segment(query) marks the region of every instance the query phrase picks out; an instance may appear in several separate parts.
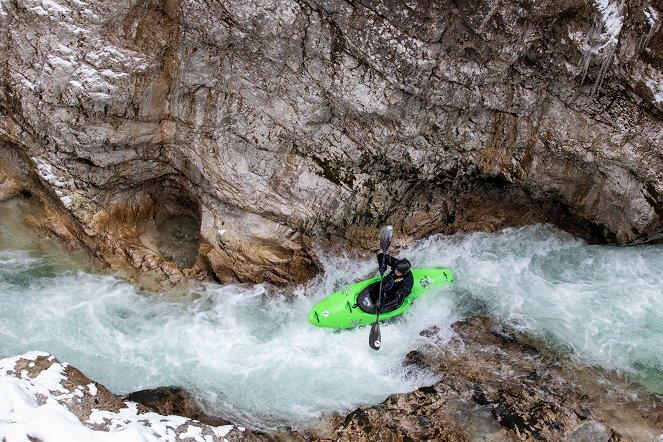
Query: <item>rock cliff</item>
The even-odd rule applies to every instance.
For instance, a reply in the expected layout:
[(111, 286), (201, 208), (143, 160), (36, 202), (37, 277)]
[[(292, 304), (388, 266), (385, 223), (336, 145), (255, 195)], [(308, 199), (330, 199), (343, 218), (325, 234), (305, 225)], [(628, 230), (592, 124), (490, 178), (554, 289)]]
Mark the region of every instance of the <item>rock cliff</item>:
[[(33, 223), (85, 248), (117, 268), (135, 269), (172, 282), (188, 278), (281, 282), (306, 280), (317, 270), (311, 242), (328, 234), (360, 248), (374, 247), (378, 224), (389, 221), (407, 238), (536, 222), (551, 222), (591, 240), (620, 244), (659, 239), (663, 231), (663, 31), (663, 3), (659, 0), (392, 1), (388, 0), (242, 0), (238, 1), (178, 0), (0, 0), (0, 197), (29, 196), (43, 205), (44, 214)], [(178, 259), (165, 251), (156, 232), (165, 222), (180, 216), (194, 225), (165, 249), (194, 249), (194, 256)]]

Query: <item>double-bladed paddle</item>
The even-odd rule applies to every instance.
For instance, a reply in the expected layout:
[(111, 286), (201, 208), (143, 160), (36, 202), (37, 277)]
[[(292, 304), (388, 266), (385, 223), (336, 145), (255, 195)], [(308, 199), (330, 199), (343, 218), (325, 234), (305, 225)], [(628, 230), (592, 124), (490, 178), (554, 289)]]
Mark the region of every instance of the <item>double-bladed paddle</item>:
[(380, 245), (383, 254), (382, 257), (382, 262), (379, 269), (380, 275), (379, 293), (376, 305), (376, 314), (377, 312), (376, 322), (372, 325), (369, 336), (369, 346), (375, 350), (379, 350), (381, 345), (381, 335), (379, 323), (379, 319), (381, 304), (382, 282), (383, 273), (382, 268), (384, 268), (386, 255), (392, 239), (393, 231), (393, 227), (389, 225), (382, 228), (379, 235)]

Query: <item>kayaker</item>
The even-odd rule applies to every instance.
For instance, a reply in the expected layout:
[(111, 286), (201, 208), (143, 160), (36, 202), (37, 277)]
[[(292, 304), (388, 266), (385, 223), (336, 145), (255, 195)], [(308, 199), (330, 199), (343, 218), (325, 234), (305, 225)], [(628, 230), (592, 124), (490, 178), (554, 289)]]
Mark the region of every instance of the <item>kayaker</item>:
[[(400, 307), (404, 300), (410, 293), (414, 284), (414, 280), (411, 270), (410, 272), (411, 264), (408, 259), (397, 259), (390, 255), (385, 255), (383, 260), (383, 254), (379, 253), (377, 257), (380, 268), (380, 273), (384, 274), (389, 266), (393, 269), (383, 277), (382, 282), (381, 311), (388, 312)], [(377, 287), (371, 292), (371, 297), (374, 304), (377, 303), (378, 292), (379, 287)]]

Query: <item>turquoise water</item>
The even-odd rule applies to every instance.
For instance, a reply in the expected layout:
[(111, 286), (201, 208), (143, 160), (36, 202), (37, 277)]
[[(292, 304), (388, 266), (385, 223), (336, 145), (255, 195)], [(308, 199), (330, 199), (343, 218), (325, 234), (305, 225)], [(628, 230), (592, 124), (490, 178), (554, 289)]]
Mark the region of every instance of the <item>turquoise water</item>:
[(382, 401), (389, 394), (408, 391), (436, 380), (430, 374), (402, 367), (402, 359), (411, 350), (429, 343), (419, 332), (432, 325), (439, 325), (442, 338), (453, 336), (449, 324), (471, 313), (490, 313), (546, 339), (550, 345), (580, 361), (620, 370), (636, 379), (652, 391), (663, 392), (663, 298), (661, 294), (663, 258), (661, 245), (626, 248), (590, 246), (548, 226), (535, 226), (489, 234), (429, 238), (402, 252), (417, 266), (451, 266), (458, 283), (421, 298), (404, 317), (382, 326), (383, 347), (378, 353), (369, 348), (367, 328), (339, 332), (313, 327), (306, 321), (308, 310), (322, 297), (352, 280), (374, 275), (374, 260), (356, 261), (333, 255), (320, 255), (326, 272), (306, 287), (285, 290), (263, 285), (196, 285), (184, 295), (148, 295), (114, 277), (82, 271), (75, 261), (63, 260), (63, 255), (35, 246), (45, 241), (14, 240), (5, 221), (0, 253), (0, 358), (35, 350), (48, 351), (119, 394), (164, 385), (180, 385), (197, 390), (208, 402), (209, 411), (254, 428), (268, 429), (281, 425), (305, 427), (324, 414)]

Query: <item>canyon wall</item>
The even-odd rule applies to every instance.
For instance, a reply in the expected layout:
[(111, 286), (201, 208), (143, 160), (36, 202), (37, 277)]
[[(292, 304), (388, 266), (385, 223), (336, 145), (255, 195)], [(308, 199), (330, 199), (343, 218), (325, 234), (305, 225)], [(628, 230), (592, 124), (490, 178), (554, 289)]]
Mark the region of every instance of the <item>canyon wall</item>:
[[(377, 229), (386, 222), (395, 224), (398, 239), (413, 239), (437, 233), (495, 229), (535, 222), (550, 222), (592, 241), (621, 244), (658, 240), (663, 233), (663, 2), (656, 0), (393, 1), (291, 0), (162, 0), (0, 0), (0, 198), (23, 197), (36, 200), (44, 209), (31, 223), (89, 251), (114, 267), (156, 275), (157, 280), (175, 282), (188, 278), (282, 283), (307, 280), (317, 271), (314, 246), (319, 239), (361, 250), (377, 247)], [(195, 264), (182, 266), (164, 254), (147, 233), (176, 215), (195, 220), (199, 248)]]

